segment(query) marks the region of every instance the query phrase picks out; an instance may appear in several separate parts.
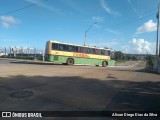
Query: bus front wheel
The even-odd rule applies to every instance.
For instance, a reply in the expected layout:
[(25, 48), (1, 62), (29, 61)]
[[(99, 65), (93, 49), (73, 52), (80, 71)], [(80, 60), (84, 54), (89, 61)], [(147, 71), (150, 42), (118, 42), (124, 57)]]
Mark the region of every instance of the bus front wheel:
[(107, 62), (105, 61), (103, 61), (102, 64), (103, 67), (106, 67), (107, 66)]
[(67, 65), (73, 65), (74, 64), (74, 60), (72, 58), (68, 58), (67, 61)]

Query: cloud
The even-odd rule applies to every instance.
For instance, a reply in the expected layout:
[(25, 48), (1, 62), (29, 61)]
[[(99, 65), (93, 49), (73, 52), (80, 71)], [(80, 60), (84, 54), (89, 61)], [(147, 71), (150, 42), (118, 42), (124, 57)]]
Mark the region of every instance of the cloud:
[(128, 2), (131, 6), (133, 8), (134, 12), (137, 12), (137, 10), (132, 3), (131, 0), (128, 0)]
[(115, 48), (116, 45), (118, 45), (118, 41), (115, 39), (111, 40), (102, 40), (104, 41), (98, 40), (102, 42), (94, 43), (90, 44), (91, 46), (95, 46), (101, 48), (107, 47), (108, 48)]
[(18, 24), (20, 22), (17, 18), (16, 20), (13, 16), (6, 16), (2, 15), (1, 17), (0, 15), (0, 19), (3, 27), (8, 28), (12, 25)]
[(11, 26), (6, 22), (2, 22), (2, 26), (6, 28), (9, 28)]
[(11, 16), (1, 16), (1, 18), (0, 16), (1, 20), (9, 23), (16, 23), (17, 22), (16, 19)]
[(104, 10), (108, 13), (112, 15), (120, 16), (121, 14), (119, 12), (115, 11), (112, 10), (107, 4), (104, 0), (100, 0), (100, 4)]
[(109, 28), (106, 28), (105, 31), (109, 32), (116, 35), (120, 35), (120, 33), (116, 31)]
[(102, 17), (97, 16), (93, 16), (91, 20), (92, 22), (96, 22), (100, 23), (104, 21), (104, 18)]
[(85, 21), (89, 22), (88, 28), (90, 24), (91, 26), (93, 23), (93, 27), (95, 27), (97, 29), (101, 29), (102, 27), (101, 23), (104, 22), (104, 18), (99, 16), (94, 16), (90, 18)]
[(138, 11), (131, 1), (132, 0), (128, 0), (128, 2), (132, 8), (135, 13), (140, 17), (141, 17), (140, 13)]
[[(63, 0), (64, 3), (70, 7), (75, 11), (81, 14), (86, 14), (88, 12), (86, 11), (81, 7), (80, 6), (77, 2), (76, 0)], [(73, 15), (73, 12), (72, 13)]]
[(145, 23), (137, 29), (136, 34), (139, 34), (147, 32), (152, 32), (157, 30), (157, 24), (152, 21), (154, 20), (149, 20), (149, 21)]
[(150, 42), (146, 40), (142, 39), (144, 38), (139, 39), (133, 38), (134, 39), (130, 40), (128, 45), (126, 46), (128, 46), (126, 50), (127, 53), (138, 54), (155, 54), (155, 42)]
[[(34, 4), (35, 4), (37, 5), (36, 6), (44, 8), (48, 10), (57, 14), (62, 14), (62, 12), (58, 9), (54, 7), (47, 4), (41, 2), (41, 3), (38, 2), (42, 1), (40, 0), (25, 0), (28, 2)], [(39, 3), (39, 4), (37, 4), (35, 3)]]

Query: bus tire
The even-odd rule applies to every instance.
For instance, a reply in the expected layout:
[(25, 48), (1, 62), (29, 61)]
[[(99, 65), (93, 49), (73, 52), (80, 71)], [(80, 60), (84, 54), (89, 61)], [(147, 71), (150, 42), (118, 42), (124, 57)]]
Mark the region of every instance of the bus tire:
[(103, 67), (106, 67), (107, 66), (107, 62), (105, 61), (103, 61), (102, 64)]
[(73, 65), (74, 64), (74, 60), (72, 58), (68, 58), (66, 63), (68, 64), (66, 65)]

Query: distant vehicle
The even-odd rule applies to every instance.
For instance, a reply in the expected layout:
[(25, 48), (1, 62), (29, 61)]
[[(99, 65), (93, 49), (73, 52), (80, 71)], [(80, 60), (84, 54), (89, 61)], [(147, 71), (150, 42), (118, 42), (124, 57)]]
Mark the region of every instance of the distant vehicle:
[(110, 59), (114, 56), (114, 54), (113, 50), (109, 49), (98, 48), (94, 47), (84, 46), (70, 44), (54, 41), (49, 41), (46, 43), (46, 47), (45, 54), (47, 60), (52, 62), (59, 63), (66, 63), (68, 65), (78, 64), (87, 65), (93, 65), (106, 67), (107, 66), (113, 66), (115, 65), (115, 61)]

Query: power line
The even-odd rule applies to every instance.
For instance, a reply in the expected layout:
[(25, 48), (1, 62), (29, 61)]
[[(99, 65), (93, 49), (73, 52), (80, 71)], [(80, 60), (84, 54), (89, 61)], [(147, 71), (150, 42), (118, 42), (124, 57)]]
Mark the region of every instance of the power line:
[(27, 8), (32, 7), (43, 2), (46, 2), (48, 0), (44, 0), (39, 2), (38, 2), (24, 7), (10, 11), (2, 13), (1, 15), (0, 13), (0, 16), (9, 14), (17, 12)]
[[(139, 17), (134, 17), (127, 20), (125, 20), (121, 22), (112, 25), (113, 25), (103, 26), (103, 28), (102, 28), (103, 30), (107, 28), (111, 28), (111, 27), (117, 27), (117, 26), (123, 25), (124, 28), (126, 26), (127, 27), (127, 25), (126, 24), (130, 24), (138, 21), (148, 17), (147, 18), (153, 15), (156, 15), (157, 11), (156, 8), (155, 9), (150, 10), (143, 13), (142, 15), (144, 16), (139, 18)], [(124, 25), (125, 25), (125, 26)]]
[(119, 23), (108, 26), (104, 27), (107, 28), (108, 28), (120, 25), (124, 25), (124, 23), (127, 24), (128, 23), (132, 23), (137, 22), (137, 21), (151, 16), (157, 13), (158, 12), (152, 12), (154, 11), (156, 10), (152, 10), (152, 11), (150, 14), (146, 15), (143, 14), (145, 14), (149, 12), (144, 12), (146, 13), (142, 14), (145, 16), (139, 18), (135, 17), (129, 19), (124, 21), (120, 22)]
[[(158, 12), (154, 12), (156, 13), (153, 13), (138, 19), (131, 19), (127, 21), (125, 21), (115, 24), (108, 26), (103, 26), (102, 29), (104, 30), (108, 28), (111, 29), (113, 27), (115, 27), (123, 25), (123, 29), (124, 27), (128, 27), (127, 24), (131, 24), (143, 19), (151, 16), (156, 14)], [(99, 33), (93, 33), (96, 34), (101, 34)], [(124, 23), (125, 23), (125, 24), (124, 25)], [(154, 26), (153, 27), (154, 29)]]

